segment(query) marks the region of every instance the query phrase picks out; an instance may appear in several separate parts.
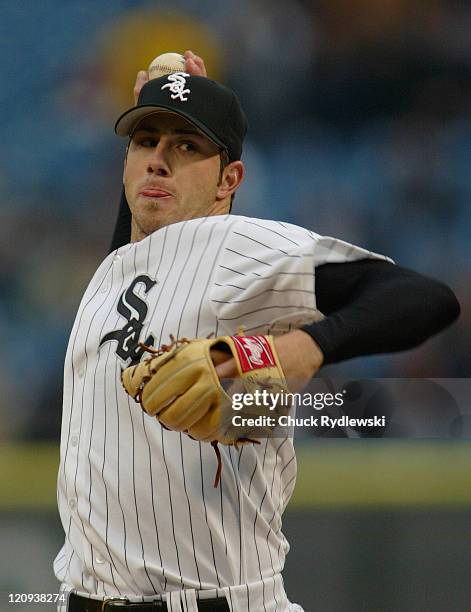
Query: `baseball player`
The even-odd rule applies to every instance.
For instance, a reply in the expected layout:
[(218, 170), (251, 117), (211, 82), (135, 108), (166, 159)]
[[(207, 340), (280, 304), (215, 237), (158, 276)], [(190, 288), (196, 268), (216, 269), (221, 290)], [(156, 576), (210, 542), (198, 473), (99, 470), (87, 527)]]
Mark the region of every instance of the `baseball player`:
[[(454, 321), (460, 309), (451, 290), (437, 282), (397, 266), (385, 257), (294, 225), (227, 214), (245, 172), (241, 156), (247, 122), (235, 93), (202, 75), (201, 60), (190, 55), (187, 72), (161, 77), (143, 84), (136, 106), (123, 113), (116, 123), (116, 134), (129, 138), (124, 167), (125, 196), (112, 251), (101, 264), (85, 292), (73, 326), (65, 360), (58, 503), (66, 540), (53, 565), (57, 577), (68, 594), (67, 611), (181, 611), (284, 612), (302, 609), (288, 600), (281, 575), (289, 546), (282, 530), (282, 515), (294, 489), (297, 465), (291, 437), (268, 437), (236, 445), (209, 422), (218, 409), (219, 378), (254, 375), (258, 367), (272, 369), (280, 381), (309, 381), (322, 365), (365, 354), (402, 350), (416, 345)], [(222, 467), (214, 487), (215, 447)], [(127, 227), (127, 205), (132, 216)], [(236, 335), (243, 324), (245, 336)]]

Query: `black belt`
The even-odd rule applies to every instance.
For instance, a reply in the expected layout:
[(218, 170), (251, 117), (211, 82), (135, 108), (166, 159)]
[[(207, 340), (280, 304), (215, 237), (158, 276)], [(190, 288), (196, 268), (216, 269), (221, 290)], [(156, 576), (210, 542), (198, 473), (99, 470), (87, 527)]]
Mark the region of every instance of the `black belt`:
[[(165, 601), (156, 600), (152, 602), (129, 602), (126, 598), (122, 597), (109, 598), (102, 601), (80, 596), (72, 592), (69, 597), (67, 612), (109, 612), (113, 611), (120, 612), (157, 612), (167, 612), (168, 609)], [(197, 604), (199, 612), (230, 612), (227, 600), (223, 598), (213, 598), (211, 599), (199, 600)]]

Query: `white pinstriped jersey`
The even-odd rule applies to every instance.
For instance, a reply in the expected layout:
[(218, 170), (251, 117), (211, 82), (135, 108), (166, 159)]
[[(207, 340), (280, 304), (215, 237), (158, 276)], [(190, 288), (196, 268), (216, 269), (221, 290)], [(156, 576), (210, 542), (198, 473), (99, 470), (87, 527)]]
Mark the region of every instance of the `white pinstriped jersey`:
[(122, 390), (120, 370), (141, 357), (138, 340), (158, 345), (168, 342), (169, 335), (192, 337), (235, 333), (241, 323), (248, 332), (278, 334), (323, 317), (316, 307), (313, 274), (314, 266), (378, 256), (354, 246), (289, 224), (237, 216), (225, 215), (190, 220), (164, 227), (138, 243), (125, 245), (104, 259), (83, 296), (71, 334), (65, 361), (61, 457), (58, 484), (58, 503), (66, 541), (55, 561), (54, 570), (63, 587), (93, 596), (130, 595), (139, 601), (172, 592), (167, 599), (170, 609), (195, 611), (196, 597), (225, 595), (233, 612), (285, 612), (289, 605), (280, 576), (289, 547), (281, 529), (281, 517), (295, 485), (296, 461), (291, 438), (263, 440), (261, 445), (246, 445), (239, 451), (229, 447), (220, 447), (223, 465), (220, 487), (214, 489), (215, 455), (212, 446), (164, 429)]

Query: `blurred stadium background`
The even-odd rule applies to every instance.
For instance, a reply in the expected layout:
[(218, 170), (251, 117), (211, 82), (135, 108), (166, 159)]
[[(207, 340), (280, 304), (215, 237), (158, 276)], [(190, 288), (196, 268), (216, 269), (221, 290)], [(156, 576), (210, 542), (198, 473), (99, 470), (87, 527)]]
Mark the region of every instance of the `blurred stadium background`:
[[(112, 133), (115, 117), (131, 103), (135, 73), (161, 52), (191, 49), (205, 58), (209, 74), (233, 87), (240, 95), (251, 125), (245, 156), (248, 177), (235, 202), (235, 213), (289, 221), (388, 254), (398, 263), (446, 281), (457, 292), (463, 311), (460, 322), (421, 348), (394, 356), (359, 359), (326, 370), (328, 376), (356, 378), (469, 378), (471, 358), (470, 260), (471, 210), (471, 3), (467, 0), (258, 0), (220, 1), (66, 0), (0, 0), (0, 53), (2, 146), (0, 150), (0, 357), (0, 610), (8, 610), (6, 592), (53, 592), (57, 589), (50, 565), (62, 538), (55, 503), (63, 357), (75, 312), (86, 284), (109, 247), (120, 191), (124, 143)], [(422, 427), (425, 411), (411, 428), (421, 440), (300, 440), (300, 479), (293, 502), (286, 514), (286, 531), (293, 544), (286, 572), (287, 591), (310, 612), (434, 611), (469, 610), (471, 597), (469, 443), (445, 428), (434, 432), (434, 441)]]

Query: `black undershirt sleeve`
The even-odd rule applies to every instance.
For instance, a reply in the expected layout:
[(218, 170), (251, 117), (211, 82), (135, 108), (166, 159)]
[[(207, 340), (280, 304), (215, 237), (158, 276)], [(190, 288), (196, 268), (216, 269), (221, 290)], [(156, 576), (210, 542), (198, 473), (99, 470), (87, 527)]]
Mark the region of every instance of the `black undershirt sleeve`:
[(301, 328), (312, 336), (323, 352), (325, 364), (334, 363), (358, 356), (405, 350), (416, 346), (452, 323), (459, 315), (460, 307), (455, 295), (446, 285), (408, 269), (380, 260), (365, 259), (355, 262), (321, 265), (315, 269), (315, 290), (318, 310), (326, 316), (324, 320)]
[(131, 214), (123, 188), (120, 201), (120, 205), (111, 243), (109, 251), (110, 253), (114, 251), (118, 248), (130, 242), (131, 232)]

